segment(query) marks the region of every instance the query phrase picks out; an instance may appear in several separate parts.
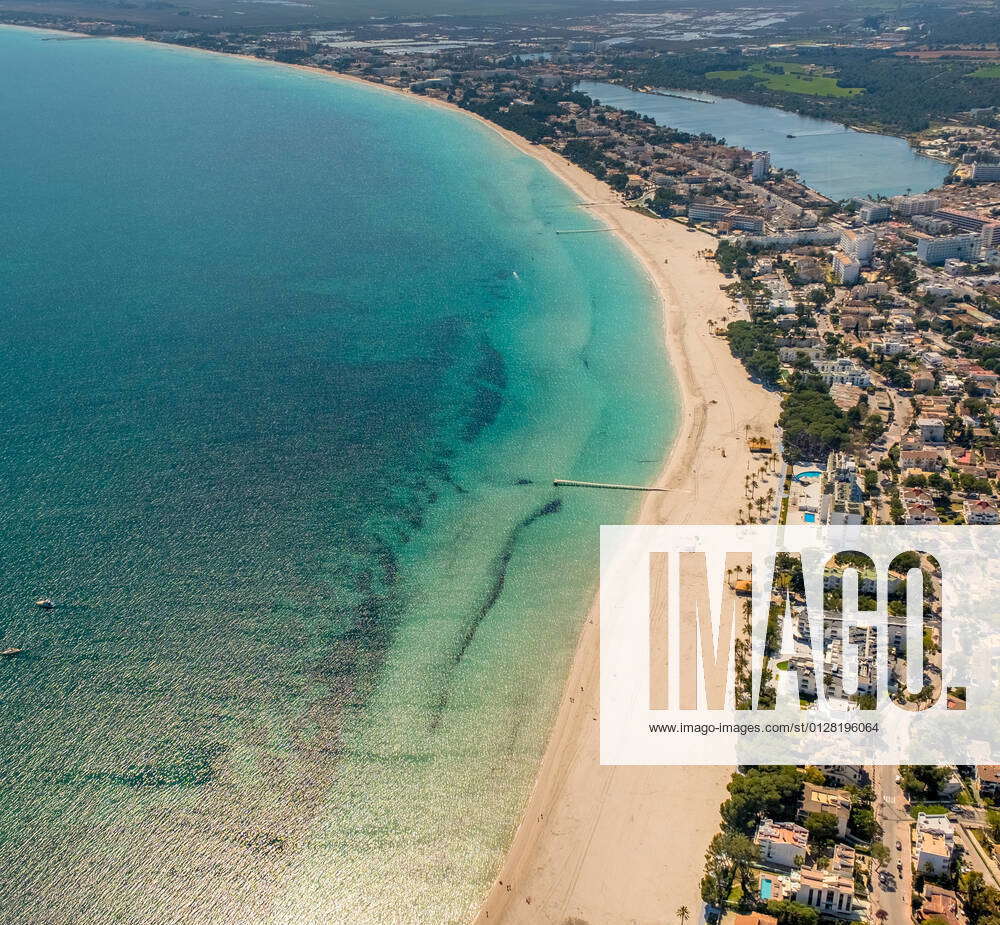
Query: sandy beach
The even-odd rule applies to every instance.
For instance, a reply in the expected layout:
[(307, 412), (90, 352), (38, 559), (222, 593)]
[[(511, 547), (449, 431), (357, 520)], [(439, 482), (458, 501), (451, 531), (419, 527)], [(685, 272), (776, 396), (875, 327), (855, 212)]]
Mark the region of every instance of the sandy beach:
[[(732, 769), (601, 767), (598, 760), (598, 617), (596, 600), (584, 618), (576, 654), (534, 788), (507, 854), (482, 903), (476, 923), (635, 924), (676, 922), (675, 909), (686, 904), (696, 924), (702, 905), (698, 890), (705, 850), (719, 823), (718, 811)], [(752, 383), (713, 328), (737, 316), (720, 285), (726, 283), (714, 262), (700, 254), (715, 247), (715, 240), (672, 221), (654, 219), (625, 206), (607, 186), (550, 150), (536, 145), (450, 104), (315, 68), (299, 69), (408, 96), (415, 102), (447, 108), (477, 120), (544, 165), (576, 191), (586, 209), (624, 242), (644, 267), (659, 296), (663, 313), (663, 332), (681, 402), (680, 426), (656, 482), (673, 490), (646, 493), (639, 523), (735, 523), (745, 502), (744, 479), (751, 464), (747, 433), (772, 437), (779, 397)], [(276, 63), (247, 58), (270, 67)]]
[[(598, 760), (598, 616), (596, 600), (582, 629), (576, 655), (535, 787), (506, 859), (480, 910), (476, 922), (649, 925), (676, 921), (675, 910), (685, 904), (697, 922), (704, 852), (719, 823), (718, 811), (732, 768), (601, 767)], [(539, 159), (593, 204), (588, 209), (614, 229), (642, 262), (656, 286), (662, 302), (666, 343), (682, 398), (682, 421), (657, 483), (674, 491), (648, 494), (640, 512), (639, 523), (735, 523), (744, 500), (744, 478), (751, 464), (746, 433), (773, 436), (779, 397), (750, 382), (741, 364), (733, 358), (724, 339), (712, 335), (709, 322), (736, 318), (728, 298), (719, 288), (725, 281), (715, 264), (697, 253), (715, 247), (714, 239), (670, 221), (652, 219), (621, 204), (601, 182), (552, 152), (502, 133), (523, 151)]]

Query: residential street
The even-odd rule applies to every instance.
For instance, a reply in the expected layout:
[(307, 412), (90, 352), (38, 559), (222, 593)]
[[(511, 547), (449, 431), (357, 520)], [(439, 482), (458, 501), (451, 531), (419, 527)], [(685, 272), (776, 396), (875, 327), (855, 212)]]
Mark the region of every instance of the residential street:
[[(884, 889), (876, 875), (871, 896), (873, 918), (880, 907), (888, 913), (885, 925), (911, 925), (912, 864), (911, 859), (911, 818), (905, 809), (905, 799), (901, 789), (895, 782), (898, 771), (896, 766), (880, 766), (872, 769), (872, 779), (876, 797), (876, 816), (884, 832), (883, 841), (890, 850), (890, 859), (886, 867), (893, 879), (893, 889)], [(902, 874), (897, 866), (898, 861), (902, 863)], [(902, 845), (901, 851), (896, 849), (897, 841)]]

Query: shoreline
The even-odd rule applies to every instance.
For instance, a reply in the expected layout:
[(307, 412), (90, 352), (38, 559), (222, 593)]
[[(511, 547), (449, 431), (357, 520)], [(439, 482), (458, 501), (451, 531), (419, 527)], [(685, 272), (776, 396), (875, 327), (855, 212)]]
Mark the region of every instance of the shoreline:
[[(571, 667), (534, 784), (498, 872), (487, 888), (475, 922), (567, 923), (663, 922), (682, 903), (697, 916), (703, 853), (718, 827), (718, 812), (732, 768), (600, 767), (598, 759), (598, 634), (596, 597), (580, 630)], [(536, 145), (454, 104), (324, 69), (162, 42), (146, 43), (170, 49), (237, 58), (263, 65), (287, 67), (384, 91), (472, 118), (545, 167), (582, 199), (580, 207), (610, 228), (643, 268), (660, 302), (662, 329), (678, 401), (678, 423), (654, 484), (672, 488), (670, 492), (647, 494), (635, 519), (639, 523), (735, 523), (744, 497), (744, 477), (751, 459), (746, 442), (747, 431), (772, 436), (779, 397), (753, 384), (722, 338), (711, 333), (718, 323), (739, 317), (720, 287), (725, 281), (714, 262), (697, 253), (715, 247), (715, 239), (669, 220), (651, 218), (624, 205), (606, 185), (545, 146)], [(48, 34), (83, 35), (62, 30), (13, 26)], [(146, 42), (142, 37), (99, 36), (117, 41)]]

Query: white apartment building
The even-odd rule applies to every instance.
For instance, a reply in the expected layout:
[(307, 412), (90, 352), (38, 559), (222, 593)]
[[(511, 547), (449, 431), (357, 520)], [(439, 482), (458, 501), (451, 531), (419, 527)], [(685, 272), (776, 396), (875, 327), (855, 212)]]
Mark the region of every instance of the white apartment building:
[(867, 388), (870, 383), (870, 377), (867, 371), (862, 368), (852, 359), (844, 357), (820, 361), (815, 364), (818, 373), (828, 387), (837, 384), (848, 384), (863, 388)]
[(963, 505), (966, 524), (985, 524), (994, 525), (1000, 522), (1000, 513), (995, 503), (990, 500), (980, 498), (972, 500), (966, 500)]
[(815, 909), (822, 914), (839, 918), (858, 918), (854, 903), (854, 872), (855, 850), (846, 845), (837, 845), (828, 870), (805, 868), (792, 874), (789, 880), (789, 892), (793, 892), (796, 901)]
[(889, 205), (881, 202), (865, 201), (859, 208), (858, 215), (861, 222), (866, 225), (881, 222), (888, 221), (891, 213)]
[(922, 236), (918, 239), (917, 250), (917, 256), (920, 261), (929, 265), (943, 264), (948, 258), (956, 258), (962, 260), (968, 260), (974, 258), (979, 252), (981, 241), (981, 233), (968, 233), (936, 237)]
[(920, 417), (917, 421), (917, 425), (922, 439), (924, 443), (943, 443), (945, 438), (945, 422), (939, 418), (933, 417)]
[(932, 214), (939, 206), (941, 201), (938, 197), (918, 195), (919, 196), (897, 196), (890, 199), (891, 208), (893, 213), (902, 217), (909, 217), (919, 214)]
[(870, 262), (874, 252), (875, 240), (875, 233), (868, 231), (857, 231), (850, 229), (844, 229), (839, 244), (839, 249), (865, 267)]
[(770, 157), (769, 152), (764, 151), (754, 153), (751, 163), (751, 177), (755, 182), (764, 179), (767, 175), (770, 169)]
[(778, 865), (791, 868), (796, 866), (796, 858), (805, 858), (808, 848), (808, 831), (802, 826), (789, 822), (774, 822), (770, 819), (763, 819), (754, 836), (754, 842), (759, 846), (762, 859)]
[(856, 282), (860, 275), (861, 264), (853, 257), (841, 250), (836, 250), (832, 256), (832, 262), (834, 274), (837, 279), (841, 284), (850, 285)]
[(932, 815), (918, 813), (915, 837), (916, 841), (915, 862), (917, 872), (931, 871), (936, 877), (948, 873), (955, 845), (954, 836), (954, 825), (946, 814)]

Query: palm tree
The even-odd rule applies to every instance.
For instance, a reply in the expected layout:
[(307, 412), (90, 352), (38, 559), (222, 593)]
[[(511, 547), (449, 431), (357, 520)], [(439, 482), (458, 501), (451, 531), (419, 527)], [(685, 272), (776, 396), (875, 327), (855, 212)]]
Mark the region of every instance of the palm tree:
[(681, 925), (683, 925), (690, 916), (690, 910), (686, 905), (682, 905), (676, 910), (676, 914), (680, 921)]

